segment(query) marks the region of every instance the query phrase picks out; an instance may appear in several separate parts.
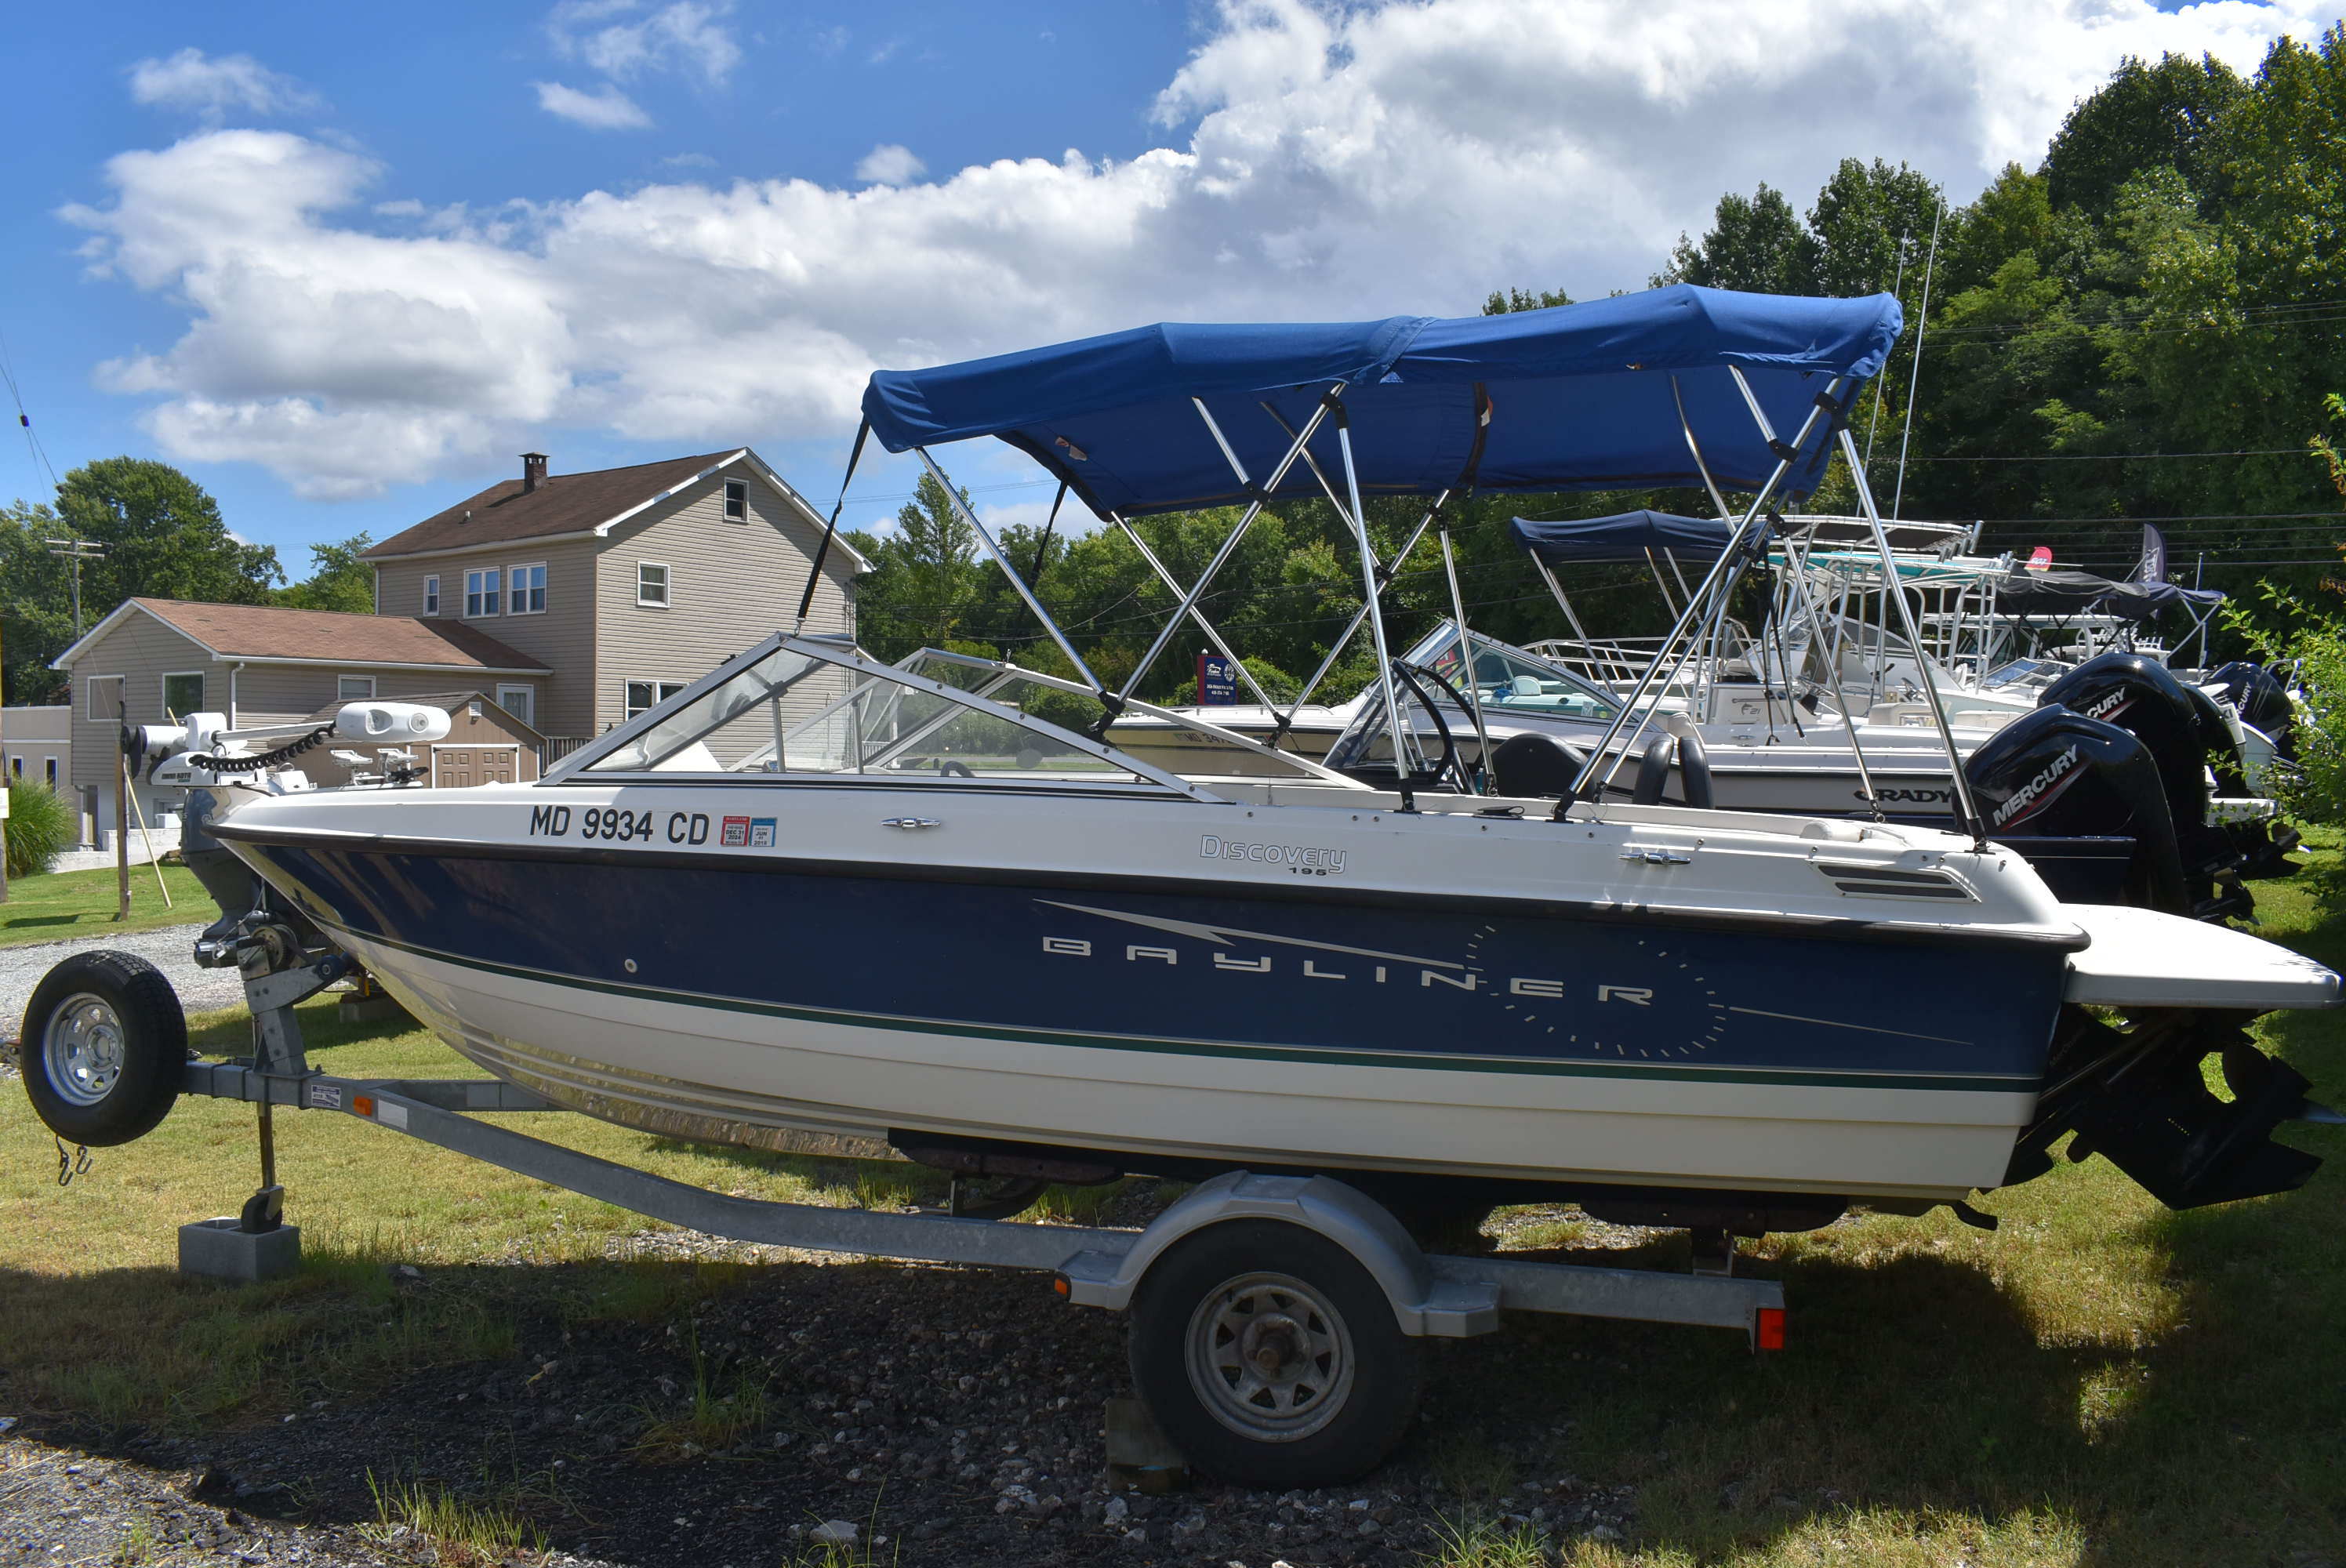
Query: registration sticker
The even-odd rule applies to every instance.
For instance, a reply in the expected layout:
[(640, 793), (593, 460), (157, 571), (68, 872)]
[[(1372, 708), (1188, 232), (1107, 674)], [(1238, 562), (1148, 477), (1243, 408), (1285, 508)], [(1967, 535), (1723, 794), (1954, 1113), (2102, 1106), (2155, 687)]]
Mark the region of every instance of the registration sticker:
[[(720, 831), (720, 845), (724, 847), (747, 847), (750, 841), (751, 819), (745, 817), (728, 816), (722, 819)], [(770, 820), (768, 824), (770, 830)]]
[(749, 843), (750, 847), (772, 847), (775, 842), (776, 819), (750, 819)]
[(308, 1099), (311, 1107), (338, 1110), (342, 1108), (343, 1092), (341, 1086), (313, 1082), (308, 1087)]

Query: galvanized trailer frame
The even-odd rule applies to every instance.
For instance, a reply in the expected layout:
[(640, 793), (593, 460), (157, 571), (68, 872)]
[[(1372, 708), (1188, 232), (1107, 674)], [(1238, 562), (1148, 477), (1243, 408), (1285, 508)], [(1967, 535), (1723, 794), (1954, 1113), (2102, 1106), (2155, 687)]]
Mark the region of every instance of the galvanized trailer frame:
[[(278, 1106), (342, 1115), (654, 1218), (718, 1237), (819, 1251), (1051, 1272), (1070, 1303), (1120, 1310), (1129, 1306), (1149, 1266), (1185, 1237), (1229, 1220), (1255, 1219), (1290, 1223), (1331, 1239), (1365, 1268), (1383, 1290), (1405, 1335), (1463, 1338), (1495, 1330), (1502, 1309), (1741, 1329), (1755, 1349), (1781, 1348), (1785, 1298), (1779, 1282), (1733, 1275), (1731, 1240), (1690, 1274), (1424, 1253), (1386, 1208), (1335, 1178), (1230, 1171), (1200, 1184), (1141, 1229), (1082, 1227), (775, 1202), (710, 1192), (476, 1119), (480, 1113), (555, 1111), (561, 1107), (501, 1080), (362, 1079), (335, 1076), (308, 1065), (294, 1005), (346, 976), (355, 966), (339, 951), (291, 951), (287, 928), (249, 919), (238, 931), (199, 945), (199, 962), (240, 968), (252, 1015), (255, 1055), (247, 1062), (187, 1064), (181, 1093), (259, 1105), (263, 1194), (276, 1195), (272, 1115)], [(272, 1199), (247, 1210), (272, 1227), (279, 1207)]]

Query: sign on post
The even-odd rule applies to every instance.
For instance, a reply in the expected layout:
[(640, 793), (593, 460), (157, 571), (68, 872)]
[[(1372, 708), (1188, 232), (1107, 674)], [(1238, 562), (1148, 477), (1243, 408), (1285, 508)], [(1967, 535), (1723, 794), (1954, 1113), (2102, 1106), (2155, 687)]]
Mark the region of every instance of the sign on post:
[(1236, 661), (1213, 653), (1201, 651), (1198, 656), (1198, 701), (1201, 706), (1231, 706), (1237, 704), (1239, 681)]

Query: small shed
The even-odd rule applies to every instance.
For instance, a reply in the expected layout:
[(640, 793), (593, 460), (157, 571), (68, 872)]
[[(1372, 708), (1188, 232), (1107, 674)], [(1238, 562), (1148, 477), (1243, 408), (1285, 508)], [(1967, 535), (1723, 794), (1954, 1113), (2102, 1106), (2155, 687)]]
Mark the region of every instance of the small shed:
[[(381, 773), (387, 765), (379, 760), (382, 749), (414, 750), (423, 783), (444, 788), (532, 781), (540, 776), (545, 737), (484, 694), (479, 691), (401, 696), (387, 700), (436, 708), (451, 715), (450, 733), (440, 741), (403, 746), (396, 742), (374, 744), (337, 739), (303, 756), (300, 769), (320, 788), (349, 784), (353, 771)], [(371, 761), (357, 770), (332, 757), (337, 750), (366, 754)], [(311, 717), (321, 722), (332, 721), (348, 703), (337, 701)]]

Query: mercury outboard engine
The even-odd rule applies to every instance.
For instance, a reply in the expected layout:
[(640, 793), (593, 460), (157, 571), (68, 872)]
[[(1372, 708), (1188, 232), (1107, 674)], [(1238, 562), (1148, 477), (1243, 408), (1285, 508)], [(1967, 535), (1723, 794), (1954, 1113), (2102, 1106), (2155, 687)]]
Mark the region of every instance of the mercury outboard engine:
[[(2188, 916), (2195, 905), (2178, 850), (2168, 800), (2157, 763), (2138, 738), (2124, 729), (2055, 706), (2039, 708), (1997, 730), (1968, 760), (1965, 773), (1990, 838), (2020, 850), (2065, 902), (2118, 901)], [(2096, 882), (2096, 872), (2115, 860), (2119, 877)]]
[(2039, 708), (2059, 706), (2130, 732), (2146, 747), (2159, 773), (2178, 852), (2192, 897), (2191, 913), (2200, 919), (2247, 918), (2254, 909), (2254, 899), (2240, 883), (2241, 856), (2227, 831), (2208, 823), (2210, 746), (2218, 736), (2229, 767), (2238, 769), (2220, 712), (2162, 666), (2138, 654), (2114, 652), (2096, 657), (2055, 680), (2040, 696)]
[(2297, 754), (2294, 742), (2295, 709), (2282, 683), (2261, 666), (2237, 660), (2213, 670), (2205, 684), (2222, 689), (2244, 721), (2272, 741), (2280, 757), (2293, 761)]

